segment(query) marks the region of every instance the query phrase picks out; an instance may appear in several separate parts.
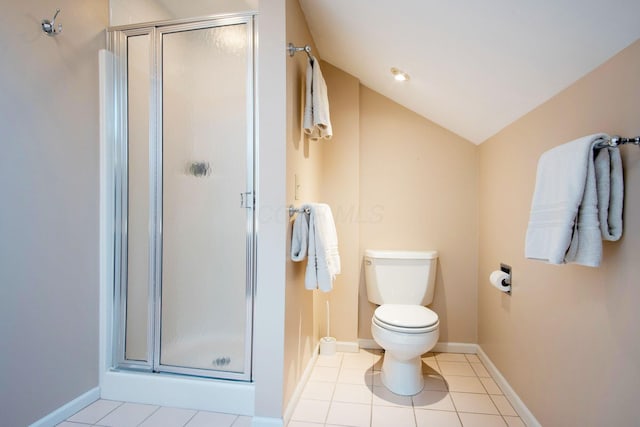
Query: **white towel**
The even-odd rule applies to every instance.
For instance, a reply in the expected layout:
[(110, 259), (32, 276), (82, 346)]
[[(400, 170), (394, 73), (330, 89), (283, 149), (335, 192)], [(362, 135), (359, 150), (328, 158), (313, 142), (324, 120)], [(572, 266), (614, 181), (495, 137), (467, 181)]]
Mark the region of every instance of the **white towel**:
[[(595, 267), (599, 265), (602, 257), (602, 234), (600, 222), (609, 216), (613, 226), (605, 226), (616, 235), (622, 231), (621, 214), (623, 192), (622, 185), (622, 171), (617, 150), (602, 149), (605, 153), (598, 153), (597, 161), (594, 162), (594, 145), (609, 138), (607, 134), (596, 134), (575, 140), (552, 149), (542, 154), (538, 163), (536, 182), (526, 237), (525, 254), (527, 258), (544, 260), (552, 264), (573, 263)], [(613, 212), (609, 211), (611, 202), (613, 202)]]
[(595, 161), (596, 182), (598, 197), (598, 205), (605, 207), (599, 210), (599, 218), (601, 231), (603, 240), (612, 241), (616, 241), (621, 237), (623, 229), (622, 215), (623, 211), (624, 185), (622, 163), (619, 149), (613, 148), (604, 148), (598, 151)]
[(291, 247), (291, 260), (298, 262), (304, 260), (307, 255), (308, 247), (309, 225), (309, 221), (308, 214), (305, 213), (303, 208), (303, 212), (297, 214), (296, 218), (293, 225)]
[(303, 124), (304, 132), (309, 135), (310, 140), (330, 139), (332, 136), (332, 128), (330, 118), (328, 97), (326, 84), (320, 69), (319, 62), (314, 58), (310, 58), (308, 64), (306, 74), (306, 85), (305, 104)]
[(325, 204), (310, 204), (304, 206), (310, 209), (308, 244), (308, 259), (305, 276), (305, 287), (310, 290), (317, 289), (326, 292), (331, 292), (336, 275), (340, 273), (341, 268), (338, 247), (337, 234), (331, 210), (329, 206)]

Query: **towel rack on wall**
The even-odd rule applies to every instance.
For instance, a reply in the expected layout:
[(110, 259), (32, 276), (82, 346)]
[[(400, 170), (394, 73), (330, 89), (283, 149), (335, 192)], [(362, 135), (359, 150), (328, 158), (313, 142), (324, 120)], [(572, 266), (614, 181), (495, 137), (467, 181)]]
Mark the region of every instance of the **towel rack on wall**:
[(295, 206), (291, 205), (288, 208), (289, 213), (289, 217), (292, 217), (294, 214), (299, 213), (303, 213), (308, 214), (310, 213), (310, 209), (307, 207), (302, 207), (296, 208)]
[(596, 144), (594, 148), (598, 149), (607, 147), (611, 147), (615, 148), (619, 146), (619, 145), (623, 145), (629, 143), (637, 145), (635, 146), (640, 146), (640, 135), (633, 138), (629, 138), (621, 137), (616, 135), (609, 138), (608, 140), (604, 140)]
[(307, 55), (309, 59), (310, 60), (314, 59), (313, 58), (311, 54), (311, 46), (307, 45), (301, 47), (297, 47), (292, 44), (294, 43), (289, 43), (287, 49), (289, 53), (289, 56), (292, 57), (294, 56), (296, 52), (304, 51)]

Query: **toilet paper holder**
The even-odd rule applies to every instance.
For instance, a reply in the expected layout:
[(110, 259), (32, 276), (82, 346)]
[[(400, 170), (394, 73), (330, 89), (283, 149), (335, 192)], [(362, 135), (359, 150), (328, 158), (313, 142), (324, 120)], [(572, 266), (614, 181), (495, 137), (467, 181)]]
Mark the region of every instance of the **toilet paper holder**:
[[(511, 286), (512, 282), (512, 267), (506, 264), (502, 263), (500, 263), (500, 270), (508, 274), (508, 277), (506, 278), (502, 281), (503, 285), (507, 286)], [(504, 292), (510, 295), (511, 293), (511, 287), (509, 290)]]

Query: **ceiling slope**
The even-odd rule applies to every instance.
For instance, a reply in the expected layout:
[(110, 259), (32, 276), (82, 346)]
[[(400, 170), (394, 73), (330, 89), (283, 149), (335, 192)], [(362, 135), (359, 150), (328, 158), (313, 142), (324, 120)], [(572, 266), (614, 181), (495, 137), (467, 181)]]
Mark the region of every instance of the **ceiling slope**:
[[(640, 0), (557, 0), (553, 1), (525, 0), (442, 1), (428, 0), (299, 0), (321, 58), (355, 76), (365, 85), (474, 143), (479, 144), (576, 81), (640, 37)], [(409, 82), (399, 83), (394, 81), (389, 70), (393, 66), (410, 74)]]

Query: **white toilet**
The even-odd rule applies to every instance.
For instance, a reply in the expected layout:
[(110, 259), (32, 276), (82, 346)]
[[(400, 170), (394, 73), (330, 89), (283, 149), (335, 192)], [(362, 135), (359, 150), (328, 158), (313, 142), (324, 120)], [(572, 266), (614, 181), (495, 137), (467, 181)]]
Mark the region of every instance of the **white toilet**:
[(414, 395), (421, 391), (424, 386), (421, 355), (432, 349), (439, 339), (439, 315), (423, 306), (432, 303), (434, 293), (437, 256), (437, 251), (414, 252), (366, 250), (364, 259), (365, 263), (365, 279), (369, 301), (379, 305), (374, 314), (371, 326), (373, 338), (385, 351), (381, 374), (382, 383), (391, 391), (400, 395)]

